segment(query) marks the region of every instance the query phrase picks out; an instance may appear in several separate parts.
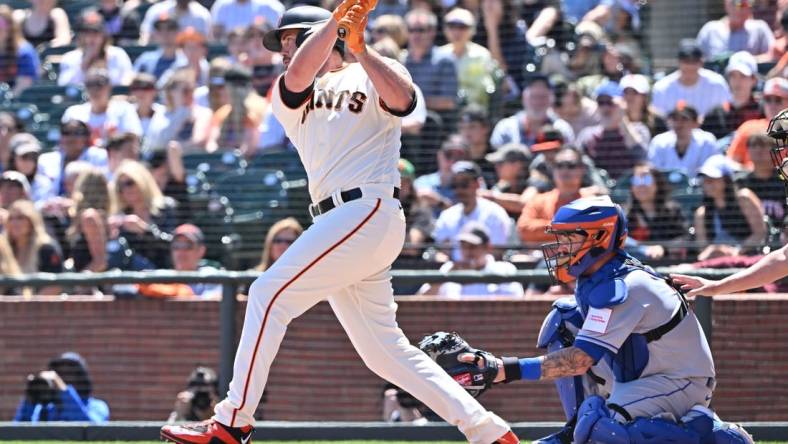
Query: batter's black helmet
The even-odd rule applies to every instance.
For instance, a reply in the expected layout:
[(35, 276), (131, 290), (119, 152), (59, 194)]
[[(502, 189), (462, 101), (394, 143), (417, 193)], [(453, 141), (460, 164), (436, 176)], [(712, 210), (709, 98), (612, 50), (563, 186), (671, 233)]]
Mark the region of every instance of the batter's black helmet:
[[(263, 43), (266, 48), (272, 51), (278, 52), (282, 50), (280, 39), (282, 31), (289, 29), (299, 29), (304, 31), (303, 34), (314, 26), (331, 18), (331, 12), (325, 9), (314, 6), (297, 6), (284, 12), (280, 20), (277, 28), (270, 31), (265, 34), (263, 39)], [(341, 53), (344, 53), (342, 42), (338, 40), (335, 46)], [(304, 39), (302, 34), (296, 43), (300, 45)]]

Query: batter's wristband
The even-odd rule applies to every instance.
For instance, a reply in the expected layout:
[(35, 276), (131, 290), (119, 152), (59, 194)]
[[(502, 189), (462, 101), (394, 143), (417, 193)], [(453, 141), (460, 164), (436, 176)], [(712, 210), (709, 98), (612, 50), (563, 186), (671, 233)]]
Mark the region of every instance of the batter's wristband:
[(503, 365), (505, 374), (505, 378), (503, 383), (508, 383), (522, 379), (521, 376), (521, 369), (518, 357), (502, 357)]

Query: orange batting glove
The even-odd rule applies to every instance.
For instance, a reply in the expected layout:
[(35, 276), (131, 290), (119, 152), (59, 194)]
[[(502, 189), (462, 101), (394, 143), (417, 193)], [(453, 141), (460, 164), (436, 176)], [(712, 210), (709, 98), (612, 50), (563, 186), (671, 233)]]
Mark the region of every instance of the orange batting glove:
[(359, 3), (359, 0), (342, 0), (333, 11), (333, 16), (335, 20), (339, 23), (345, 16), (348, 10), (353, 6)]
[(351, 53), (356, 54), (363, 53), (366, 49), (366, 44), (364, 39), (364, 35), (368, 19), (367, 11), (362, 5), (355, 5), (350, 8), (340, 24), (348, 31), (344, 39), (347, 47)]

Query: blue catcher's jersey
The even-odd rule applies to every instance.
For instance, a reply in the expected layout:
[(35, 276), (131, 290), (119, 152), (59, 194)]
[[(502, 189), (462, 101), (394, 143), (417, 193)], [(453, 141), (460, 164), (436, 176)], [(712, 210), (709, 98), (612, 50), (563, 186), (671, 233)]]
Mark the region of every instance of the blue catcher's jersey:
[(659, 339), (648, 342), (644, 334), (669, 323), (684, 304), (682, 297), (657, 273), (628, 256), (622, 253), (611, 260), (592, 275), (578, 279), (575, 297), (585, 320), (576, 337), (574, 345), (583, 350), (597, 362), (601, 359), (607, 360), (618, 382), (626, 382), (646, 376), (658, 374), (674, 378), (713, 377), (715, 373), (711, 352), (697, 318), (691, 311), (676, 325)]

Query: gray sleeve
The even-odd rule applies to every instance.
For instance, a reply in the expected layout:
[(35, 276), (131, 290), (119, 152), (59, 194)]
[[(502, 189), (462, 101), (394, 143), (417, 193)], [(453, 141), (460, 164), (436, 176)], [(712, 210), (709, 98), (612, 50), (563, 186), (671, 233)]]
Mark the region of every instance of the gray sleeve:
[[(585, 350), (586, 345), (596, 348), (604, 348), (616, 354), (619, 348), (627, 338), (637, 327), (644, 315), (648, 304), (643, 303), (643, 298), (638, 295), (636, 291), (624, 289), (630, 293), (624, 303), (608, 308), (589, 308), (583, 325), (576, 337), (576, 345)], [(622, 284), (624, 281), (616, 281)]]

